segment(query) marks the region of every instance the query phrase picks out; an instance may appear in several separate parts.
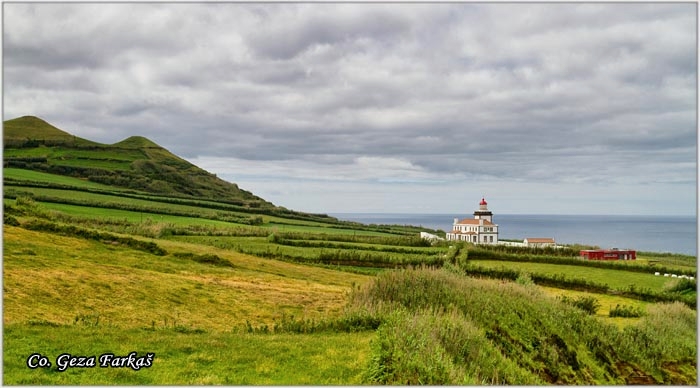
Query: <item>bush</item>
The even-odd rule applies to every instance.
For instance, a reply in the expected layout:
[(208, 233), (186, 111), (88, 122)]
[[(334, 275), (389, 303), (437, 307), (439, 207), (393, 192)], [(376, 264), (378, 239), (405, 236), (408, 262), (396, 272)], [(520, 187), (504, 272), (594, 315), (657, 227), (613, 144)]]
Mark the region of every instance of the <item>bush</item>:
[(6, 225), (15, 226), (19, 226), (20, 224), (18, 220), (14, 217), (5, 213), (3, 215), (3, 223)]
[(643, 311), (639, 308), (635, 308), (631, 306), (622, 305), (621, 307), (619, 304), (610, 310), (609, 315), (611, 317), (640, 317), (643, 315)]
[[(676, 302), (665, 304), (657, 304), (649, 306), (646, 313), (636, 325), (627, 326), (619, 336), (618, 352), (623, 357), (637, 363), (641, 366), (650, 369), (661, 369), (666, 361), (673, 361), (692, 360), (693, 365), (697, 365), (697, 313), (681, 303)], [(691, 382), (677, 385), (696, 385), (696, 380)]]
[(262, 216), (250, 216), (248, 220), (248, 224), (255, 226), (262, 225), (264, 222), (264, 220)]
[(188, 259), (199, 263), (208, 264), (224, 267), (234, 267), (234, 265), (229, 261), (218, 256), (214, 254), (208, 254), (196, 255), (192, 253), (187, 253), (177, 252), (172, 255), (179, 258)]
[(673, 282), (671, 282), (667, 288), (665, 286), (665, 291), (675, 293), (681, 293), (696, 292), (697, 286), (695, 280), (681, 278)]
[(130, 237), (122, 237), (107, 233), (89, 229), (81, 228), (71, 225), (62, 225), (55, 223), (38, 220), (34, 220), (22, 226), (29, 230), (48, 232), (71, 237), (75, 237), (109, 243), (123, 244), (133, 249), (140, 250), (160, 256), (164, 256), (168, 253), (154, 242), (137, 240)]
[(370, 362), (366, 371), (365, 378), (371, 384), (430, 385), (518, 384), (527, 385), (541, 382), (504, 357), (473, 322), (455, 310), (445, 313), (427, 310), (412, 312), (400, 309), (392, 313), (377, 331), (376, 337), (371, 344)]
[(600, 307), (600, 305), (595, 297), (581, 296), (575, 299), (570, 298), (566, 296), (563, 296), (559, 298), (562, 302), (578, 308), (586, 312), (590, 315), (595, 315)]
[(213, 254), (204, 254), (202, 255), (198, 255), (194, 256), (192, 260), (200, 263), (216, 265), (217, 266), (234, 267), (229, 261), (222, 258), (217, 255)]
[(535, 284), (529, 274), (530, 273), (522, 272), (515, 281), (517, 284), (529, 286), (529, 285), (533, 285)]

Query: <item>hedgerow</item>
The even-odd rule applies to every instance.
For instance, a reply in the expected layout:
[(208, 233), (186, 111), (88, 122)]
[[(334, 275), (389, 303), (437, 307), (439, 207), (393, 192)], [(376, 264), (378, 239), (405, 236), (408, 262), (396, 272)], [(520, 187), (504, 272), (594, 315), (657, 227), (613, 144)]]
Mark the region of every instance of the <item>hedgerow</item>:
[[(578, 258), (578, 254), (570, 257), (565, 257), (537, 254), (533, 252), (519, 253), (508, 253), (507, 250), (501, 251), (497, 248), (490, 248), (469, 246), (469, 260), (483, 260), (538, 263), (553, 264), (560, 264), (609, 269), (625, 271), (646, 273), (665, 272), (676, 273), (680, 275), (696, 276), (696, 271), (691, 269), (672, 269), (655, 264), (647, 265), (627, 262), (586, 260)], [(527, 248), (518, 248), (521, 249), (529, 249)]]
[[(640, 289), (632, 285), (625, 289), (612, 289), (606, 284), (602, 284), (579, 278), (572, 278), (562, 274), (555, 274), (527, 273), (534, 283), (538, 285), (597, 293), (617, 295), (652, 302), (672, 302), (676, 301), (681, 302), (694, 309), (698, 304), (693, 294), (687, 294), (675, 292), (654, 292), (647, 288)], [(477, 266), (472, 264), (463, 268), (464, 273), (471, 276), (501, 279), (515, 281), (522, 274), (521, 270), (503, 267), (499, 268), (488, 268)]]
[(146, 241), (139, 240), (128, 237), (117, 236), (109, 233), (101, 232), (94, 230), (77, 227), (73, 225), (61, 225), (56, 223), (39, 220), (32, 220), (21, 225), (25, 229), (52, 233), (72, 237), (76, 237), (108, 243), (116, 243), (125, 245), (131, 248), (151, 253), (155, 255), (162, 256), (168, 253), (155, 243)]

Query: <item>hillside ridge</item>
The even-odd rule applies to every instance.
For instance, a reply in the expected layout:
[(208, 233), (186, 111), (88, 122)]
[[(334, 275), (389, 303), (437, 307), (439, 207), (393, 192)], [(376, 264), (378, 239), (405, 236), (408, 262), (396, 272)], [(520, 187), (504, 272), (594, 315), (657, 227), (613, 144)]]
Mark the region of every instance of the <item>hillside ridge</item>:
[(3, 140), (5, 148), (12, 147), (16, 147), (31, 146), (35, 144), (54, 145), (60, 144), (81, 145), (99, 145), (99, 143), (75, 136), (54, 126), (41, 118), (34, 116), (24, 116), (13, 119), (7, 120), (3, 122)]
[(104, 144), (81, 138), (59, 128), (36, 116), (24, 116), (3, 121), (4, 166), (45, 172), (60, 175), (76, 177), (94, 182), (151, 193), (194, 197), (232, 203), (251, 208), (277, 208), (275, 205), (245, 190), (240, 189), (237, 184), (225, 181), (176, 155), (146, 137), (134, 135), (114, 144)]
[(111, 145), (112, 147), (129, 148), (164, 148), (151, 140), (145, 137), (141, 136), (131, 136), (121, 141)]

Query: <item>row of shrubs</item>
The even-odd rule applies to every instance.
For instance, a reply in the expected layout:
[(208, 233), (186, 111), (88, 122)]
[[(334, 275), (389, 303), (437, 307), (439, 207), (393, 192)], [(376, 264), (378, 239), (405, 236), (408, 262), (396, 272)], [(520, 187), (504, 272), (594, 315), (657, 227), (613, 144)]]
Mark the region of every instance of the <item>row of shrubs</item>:
[[(601, 306), (597, 299), (591, 296), (581, 296), (574, 298), (562, 296), (558, 298), (561, 302), (577, 308), (585, 312), (590, 315), (595, 315)], [(644, 314), (641, 308), (618, 304), (609, 310), (609, 317), (623, 317), (627, 318), (636, 317), (640, 317)]]
[(79, 227), (72, 225), (63, 225), (51, 222), (40, 220), (32, 220), (20, 226), (29, 230), (47, 232), (72, 237), (78, 237), (90, 240), (111, 243), (115, 242), (119, 244), (127, 246), (133, 249), (144, 251), (156, 255), (162, 256), (168, 254), (165, 250), (153, 242), (144, 241), (131, 238), (118, 236), (108, 233)]
[(428, 247), (432, 246), (431, 242), (415, 234), (395, 236), (375, 236), (369, 235), (347, 234), (310, 233), (304, 232), (280, 232), (275, 234), (282, 238), (289, 240), (324, 241), (358, 243), (382, 245), (387, 245), (407, 247)]
[(380, 268), (398, 268), (410, 266), (426, 265), (433, 266), (442, 266), (444, 260), (438, 255), (430, 256), (414, 255), (410, 256), (406, 255), (392, 255), (378, 252), (355, 250), (345, 250), (341, 249), (325, 250), (315, 253), (294, 253), (278, 249), (272, 250), (268, 248), (264, 249), (252, 249), (237, 245), (226, 247), (241, 253), (259, 257), (293, 262), (330, 265), (339, 266), (350, 266)]
[(497, 250), (490, 248), (470, 246), (468, 248), (468, 260), (483, 260), (538, 263), (553, 264), (560, 264), (610, 269), (634, 272), (650, 273), (659, 272), (672, 272), (692, 276), (696, 276), (696, 271), (691, 269), (671, 269), (661, 266), (655, 265), (648, 265), (625, 262), (623, 263), (612, 261), (587, 260), (544, 255), (536, 254), (532, 253), (520, 254), (501, 252)]
[(4, 194), (4, 198), (16, 199), (24, 196), (32, 198), (34, 201), (81, 206), (149, 213), (175, 216), (208, 219), (241, 224), (254, 225), (252, 226), (261, 225), (264, 221), (262, 216), (245, 216), (229, 213), (222, 212), (212, 213), (205, 213), (193, 211), (185, 211), (166, 208), (157, 208), (140, 205), (135, 205), (126, 203), (112, 202), (105, 202), (56, 197), (44, 195), (37, 195), (33, 193), (11, 190), (7, 190)]
[[(535, 284), (560, 288), (598, 293), (619, 295), (650, 302), (681, 302), (692, 308), (696, 308), (697, 302), (693, 295), (681, 292), (666, 291), (664, 292), (655, 292), (647, 288), (639, 289), (632, 285), (628, 288), (623, 290), (613, 290), (606, 284), (602, 284), (587, 280), (578, 278), (571, 278), (567, 277), (563, 274), (555, 274), (551, 275), (536, 273), (530, 273), (529, 276)], [(463, 272), (471, 276), (504, 279), (515, 281), (522, 275), (520, 270), (508, 268), (486, 268), (474, 265), (469, 265), (461, 269)], [(690, 287), (696, 288), (695, 283), (688, 283), (683, 289)]]
[(154, 193), (146, 195), (141, 191), (126, 189), (116, 190), (102, 189), (91, 187), (82, 187), (74, 186), (52, 182), (41, 182), (20, 180), (5, 177), (4, 180), (6, 185), (11, 186), (33, 187), (40, 188), (48, 188), (60, 190), (67, 190), (109, 195), (126, 198), (141, 199), (164, 203), (196, 206), (220, 210), (239, 211), (244, 212), (249, 210), (247, 207), (248, 203), (244, 200), (226, 199), (221, 199), (216, 202), (207, 202), (203, 201), (199, 198), (176, 193), (171, 193), (165, 195)]
[(200, 263), (223, 267), (229, 267), (234, 268), (235, 266), (228, 260), (224, 259), (217, 255), (213, 254), (204, 254), (198, 255), (193, 253), (187, 252), (177, 252), (172, 255), (178, 258), (190, 260)]
[(627, 318), (634, 317), (640, 317), (644, 314), (641, 308), (624, 305), (617, 304), (614, 308), (610, 309), (609, 316), (612, 317), (623, 317)]
[[(255, 214), (259, 216), (249, 219), (262, 220), (261, 215), (266, 215), (282, 217), (288, 219), (327, 223), (327, 228), (348, 229), (362, 231), (378, 231), (401, 236), (415, 233), (411, 231), (396, 230), (396, 225), (372, 225), (368, 226), (357, 223), (342, 221), (324, 214), (299, 213), (284, 208), (255, 206), (251, 201), (228, 199), (216, 199), (216, 202), (203, 201), (199, 198), (193, 198), (172, 193), (165, 195), (145, 195), (135, 192), (106, 190), (93, 188), (79, 187), (47, 182), (34, 182), (20, 181), (9, 178), (5, 178), (6, 186), (19, 186), (78, 191), (115, 196), (125, 198), (140, 199), (169, 204), (194, 206), (209, 209)], [(245, 222), (246, 218), (240, 217), (241, 222), (234, 220), (230, 222), (245, 223), (257, 226), (263, 222), (251, 223)], [(88, 206), (101, 207), (99, 203), (85, 205)], [(136, 183), (135, 187), (128, 187), (135, 190), (141, 186)], [(279, 224), (298, 225), (279, 221)], [(47, 198), (46, 202), (57, 202)], [(106, 184), (110, 182), (97, 182)], [(26, 192), (21, 195), (28, 195)]]
[(437, 254), (443, 251), (441, 250), (433, 250), (429, 251), (424, 249), (414, 249), (383, 245), (375, 244), (371, 246), (364, 245), (366, 246), (352, 244), (333, 242), (335, 241), (317, 241), (290, 239), (278, 236), (277, 234), (271, 234), (270, 236), (272, 237), (269, 241), (277, 244), (298, 247), (321, 248), (343, 249), (362, 250), (381, 252), (387, 252), (407, 254)]
[(295, 318), (295, 316), (283, 314), (279, 321), (275, 319), (272, 325), (263, 324), (261, 325), (253, 325), (250, 321), (246, 321), (243, 328), (245, 332), (252, 333), (289, 333), (306, 334), (324, 332), (354, 332), (372, 330), (376, 330), (382, 322), (381, 318), (366, 311), (350, 311), (337, 318), (315, 319)]
[(491, 252), (498, 255), (507, 254), (532, 255), (539, 255), (559, 257), (578, 257), (580, 251), (570, 247), (563, 247), (557, 248), (549, 246), (545, 247), (533, 247), (513, 246), (498, 244), (491, 245), (487, 244), (481, 244), (476, 250), (483, 252)]

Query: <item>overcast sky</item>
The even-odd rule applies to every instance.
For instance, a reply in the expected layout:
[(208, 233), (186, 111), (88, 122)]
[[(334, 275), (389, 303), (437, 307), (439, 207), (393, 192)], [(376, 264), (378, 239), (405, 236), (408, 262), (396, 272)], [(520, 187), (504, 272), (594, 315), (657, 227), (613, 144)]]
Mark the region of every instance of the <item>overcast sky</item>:
[(495, 214), (656, 214), (695, 215), (697, 187), (697, 12), (695, 4), (603, 3), (577, 4), (212, 4), (19, 4), (3, 3), (3, 119), (34, 114), (75, 135), (109, 144), (133, 135), (145, 136), (185, 159), (276, 204), (296, 210), (324, 213), (347, 212), (402, 212), (470, 215), (484, 195)]

